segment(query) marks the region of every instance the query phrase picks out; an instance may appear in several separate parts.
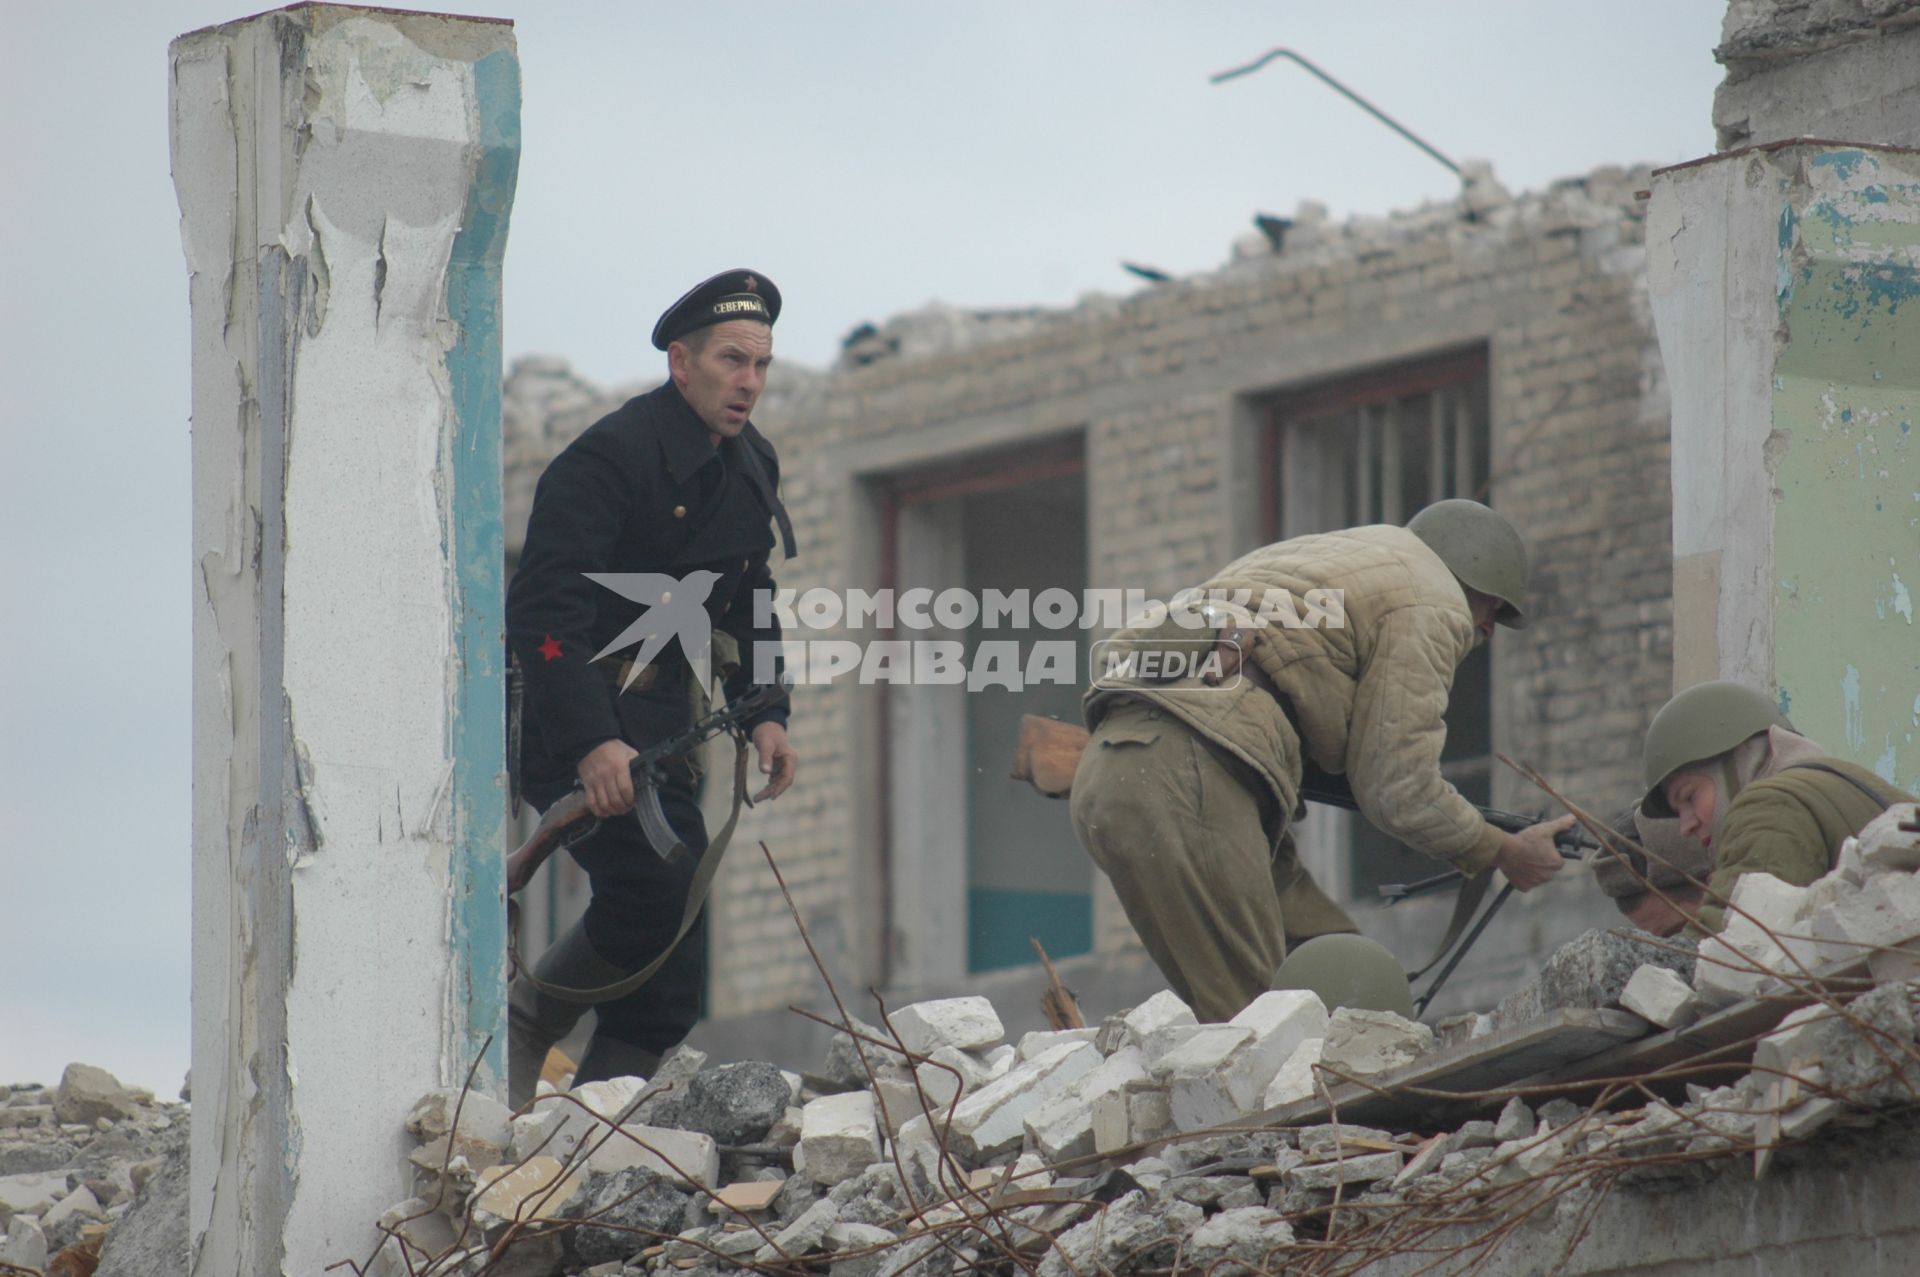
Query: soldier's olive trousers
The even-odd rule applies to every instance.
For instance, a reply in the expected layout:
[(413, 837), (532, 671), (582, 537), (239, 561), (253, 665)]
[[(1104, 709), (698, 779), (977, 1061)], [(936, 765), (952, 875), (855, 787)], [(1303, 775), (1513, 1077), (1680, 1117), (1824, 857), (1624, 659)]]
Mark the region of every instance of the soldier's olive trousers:
[(1093, 733), (1074, 779), (1070, 808), (1075, 831), (1097, 866), (1110, 877), (1129, 920), (1167, 981), (1203, 1022), (1226, 1021), (1268, 988), (1290, 944), (1318, 935), (1358, 931), (1357, 926), (1316, 884), (1297, 858), (1288, 814), (1250, 769), (1170, 715), (1142, 702), (1116, 705)]

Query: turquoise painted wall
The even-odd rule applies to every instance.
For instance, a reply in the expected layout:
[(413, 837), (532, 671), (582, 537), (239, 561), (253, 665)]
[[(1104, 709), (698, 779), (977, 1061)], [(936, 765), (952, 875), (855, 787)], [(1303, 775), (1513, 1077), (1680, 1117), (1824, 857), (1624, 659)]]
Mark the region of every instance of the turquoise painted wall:
[(474, 63), (474, 104), (480, 126), (480, 151), (447, 275), (447, 309), (459, 330), (446, 362), (455, 415), (450, 549), (457, 577), (454, 615), (460, 664), (452, 723), (453, 896), (451, 937), (459, 980), (454, 1011), (464, 1042), (463, 1063), (481, 1057), (477, 1087), (504, 1099), (506, 941), (504, 887), (506, 796), (504, 730), (504, 556), (501, 510), (502, 267), (520, 150), (518, 61), (508, 52), (495, 52)]
[(1920, 633), (1914, 616), (1920, 587), (1920, 384), (1920, 156), (1841, 149), (1808, 154), (1803, 183), (1782, 191), (1779, 305), (1786, 343), (1777, 360), (1772, 403), (1775, 567), (1774, 670), (1778, 695), (1797, 727), (1835, 752), (1912, 791), (1920, 792)]

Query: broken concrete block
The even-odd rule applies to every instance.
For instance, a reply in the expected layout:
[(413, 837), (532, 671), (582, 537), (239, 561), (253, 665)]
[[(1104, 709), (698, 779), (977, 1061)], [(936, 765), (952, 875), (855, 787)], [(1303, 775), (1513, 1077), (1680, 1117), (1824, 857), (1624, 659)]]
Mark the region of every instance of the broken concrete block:
[(1031, 1060), (1048, 1049), (1065, 1043), (1084, 1042), (1094, 1043), (1098, 1036), (1098, 1030), (1093, 1028), (1079, 1028), (1075, 1029), (1030, 1031), (1022, 1036), (1016, 1048), (1016, 1060), (1021, 1061)]
[(1270, 1109), (1313, 1097), (1316, 1093), (1316, 1081), (1313, 1066), (1319, 1062), (1324, 1048), (1324, 1037), (1310, 1037), (1300, 1043), (1283, 1064), (1269, 1084), (1262, 1099), (1263, 1108)]
[(50, 1105), (22, 1105), (0, 1107), (0, 1130), (22, 1130), (54, 1125), (53, 1111)]
[(1152, 1203), (1143, 1191), (1129, 1191), (1083, 1222), (1061, 1234), (1038, 1266), (1038, 1277), (1060, 1277), (1121, 1269), (1136, 1271), (1169, 1267), (1183, 1237), (1202, 1221), (1204, 1215), (1200, 1208), (1182, 1202)]
[(1823, 1020), (1816, 1014), (1782, 1025), (1793, 1036), (1771, 1044), (1763, 1038), (1769, 1064), (1790, 1058), (1818, 1062), (1824, 1070), (1827, 1087), (1857, 1104), (1872, 1105), (1907, 1102), (1920, 1090), (1920, 1061), (1913, 1052), (1916, 1030), (1909, 985), (1881, 985), (1847, 1004), (1844, 1016), (1831, 1015)]
[(1863, 957), (1874, 947), (1895, 948), (1920, 935), (1920, 878), (1908, 873), (1877, 876), (1867, 888), (1820, 911), (1808, 924), (1815, 941), (1816, 958), (1821, 961), (1851, 961)]
[(1645, 964), (1634, 971), (1621, 995), (1621, 1006), (1663, 1029), (1672, 1029), (1693, 1019), (1698, 1008), (1692, 987), (1671, 969)]
[(1448, 1153), (1442, 1160), (1439, 1173), (1442, 1178), (1451, 1182), (1458, 1182), (1481, 1176), (1497, 1155), (1497, 1149), (1490, 1147), (1477, 1147)]
[(952, 1047), (941, 1047), (929, 1053), (929, 1059), (915, 1068), (915, 1075), (929, 1106), (937, 1116), (942, 1116), (955, 1099), (986, 1083), (993, 1076), (990, 1067), (978, 1055)]
[(1810, 932), (1812, 919), (1822, 910), (1859, 893), (1861, 889), (1859, 884), (1846, 878), (1836, 871), (1818, 879), (1808, 887), (1802, 918), (1797, 929), (1803, 932)]
[(1769, 873), (1749, 873), (1738, 876), (1735, 882), (1721, 935), (1730, 943), (1742, 949), (1769, 942), (1786, 947), (1785, 936), (1799, 931), (1808, 889), (1789, 884)]
[(1698, 961), (1693, 978), (1693, 988), (1707, 1007), (1723, 1007), (1752, 996), (1780, 972), (1791, 970), (1786, 953), (1777, 945), (1762, 938), (1745, 949), (1730, 944), (1722, 936), (1707, 936), (1698, 947)]
[(1273, 1252), (1280, 1247), (1291, 1246), (1295, 1240), (1292, 1228), (1286, 1221), (1264, 1206), (1250, 1205), (1224, 1209), (1192, 1231), (1181, 1248), (1182, 1267), (1191, 1262), (1199, 1272), (1225, 1277), (1235, 1273), (1276, 1271), (1285, 1266), (1273, 1264)]
[(1254, 1030), (1219, 1024), (1203, 1026), (1198, 1033), (1154, 1062), (1153, 1075), (1168, 1086), (1176, 1127), (1184, 1131), (1201, 1129), (1238, 1116), (1241, 1110), (1226, 1098), (1218, 1081), (1237, 1051), (1255, 1041)]
[(1292, 1187), (1309, 1191), (1329, 1190), (1342, 1185), (1352, 1187), (1394, 1177), (1403, 1168), (1404, 1156), (1397, 1152), (1377, 1152), (1331, 1161), (1301, 1164), (1287, 1172), (1286, 1179)]
[(1096, 1149), (1094, 1122), (1095, 1105), (1104, 1097), (1120, 1094), (1128, 1085), (1149, 1080), (1143, 1053), (1137, 1048), (1128, 1046), (1100, 1063), (1055, 1096), (1034, 1107), (1023, 1121), (1024, 1130), (1031, 1147), (1052, 1162), (1093, 1153)]
[(655, 1120), (655, 1113), (662, 1108), (678, 1104), (684, 1096), (688, 1085), (706, 1066), (708, 1057), (705, 1052), (681, 1044), (668, 1052), (649, 1078), (612, 1079), (630, 1087), (636, 1083), (641, 1084), (638, 1092), (625, 1108), (623, 1120), (649, 1125), (664, 1125)]
[(112, 1074), (103, 1069), (76, 1061), (68, 1065), (52, 1098), (52, 1106), (56, 1119), (63, 1124), (92, 1124), (103, 1117), (110, 1121), (138, 1117), (139, 1109), (133, 1097)]
[(802, 1135), (794, 1154), (796, 1174), (803, 1173), (819, 1184), (836, 1184), (861, 1172), (880, 1157), (881, 1148), (873, 1095), (857, 1091), (817, 1098), (803, 1108)]
[(1870, 976), (1876, 985), (1895, 983), (1920, 983), (1920, 939), (1907, 942), (1898, 948), (1883, 948), (1870, 951), (1867, 959)]
[(942, 1046), (951, 1046), (964, 1050), (984, 1050), (1001, 1042), (1005, 1035), (1004, 1027), (990, 1000), (981, 995), (918, 1002), (892, 1013), (888, 1020), (906, 1048), (916, 1054), (925, 1055)]
[(1736, 928), (1762, 928), (1766, 931), (1791, 931), (1803, 918), (1807, 904), (1807, 887), (1799, 887), (1768, 874), (1742, 874), (1734, 882), (1734, 891), (1727, 901), (1733, 906), (1726, 911), (1726, 927), (1721, 934), (1741, 938)]
[(1299, 1147), (1303, 1154), (1316, 1157), (1330, 1156), (1342, 1150), (1356, 1148), (1356, 1141), (1391, 1142), (1392, 1134), (1384, 1130), (1347, 1123), (1324, 1123), (1301, 1128), (1298, 1133)]
[(1103, 1057), (1091, 1043), (1074, 1043), (1052, 1048), (1033, 1060), (1016, 1066), (1007, 1073), (964, 1098), (955, 1109), (950, 1129), (956, 1149), (964, 1156), (977, 1159), (990, 1157), (1013, 1147), (1023, 1136), (1026, 1115), (1099, 1065)]
[(1565, 1158), (1575, 1141), (1571, 1131), (1558, 1131), (1553, 1134), (1537, 1136), (1518, 1151), (1513, 1159), (1513, 1164), (1525, 1177), (1534, 1178), (1542, 1176)]
[(567, 1170), (557, 1158), (542, 1155), (530, 1158), (516, 1166), (499, 1166), (480, 1172), (471, 1208), (475, 1222), (488, 1229), (511, 1222), (538, 1219), (559, 1219), (567, 1205), (581, 1189), (585, 1176)]
[(663, 1102), (653, 1113), (652, 1124), (705, 1133), (721, 1145), (734, 1146), (760, 1142), (792, 1101), (792, 1087), (777, 1066), (762, 1062), (745, 1061), (702, 1070), (686, 1082), (683, 1094)]
[(829, 1199), (823, 1199), (812, 1204), (796, 1219), (777, 1232), (769, 1243), (760, 1247), (754, 1254), (754, 1262), (764, 1264), (783, 1259), (795, 1259), (818, 1250), (822, 1246), (827, 1231), (838, 1219), (839, 1205)]
[(1520, 1097), (1516, 1096), (1508, 1101), (1495, 1121), (1492, 1134), (1496, 1143), (1506, 1143), (1530, 1138), (1535, 1134), (1538, 1124), (1535, 1113)]
[(874, 1044), (891, 1042), (891, 1037), (886, 1031), (849, 1016), (850, 1026), (864, 1038), (859, 1041), (844, 1031), (836, 1031), (831, 1037), (826, 1056), (820, 1071), (820, 1076), (838, 1085), (850, 1087), (864, 1087), (869, 1085), (869, 1068), (891, 1062), (898, 1063), (902, 1059), (896, 1050)]
[(587, 1083), (571, 1092), (591, 1113), (576, 1105), (550, 1102), (537, 1109), (537, 1121), (527, 1125), (522, 1118), (514, 1122), (514, 1153), (524, 1157), (535, 1148), (578, 1169), (608, 1173), (639, 1166), (665, 1175), (681, 1187), (711, 1186), (718, 1180), (719, 1156), (716, 1142), (704, 1133), (645, 1125), (629, 1119), (616, 1127), (612, 1123), (632, 1106), (644, 1086), (636, 1077)]
[(1593, 929), (1562, 946), (1550, 956), (1534, 979), (1503, 999), (1493, 1014), (1499, 1027), (1522, 1023), (1560, 1009), (1599, 1009), (1616, 1005), (1631, 974), (1643, 964), (1672, 968), (1688, 979), (1692, 974), (1692, 955), (1685, 951), (1675, 952), (1674, 943), (1636, 935), (1619, 935), (1607, 930)]
[(1920, 803), (1896, 803), (1867, 824), (1856, 834), (1860, 858), (1868, 872), (1911, 872), (1920, 868)]
[(1093, 1104), (1094, 1151), (1104, 1154), (1123, 1148), (1160, 1139), (1175, 1132), (1169, 1094), (1165, 1084), (1149, 1081), (1126, 1084), (1120, 1091), (1099, 1096)]
[(475, 1170), (505, 1162), (513, 1140), (512, 1113), (505, 1106), (485, 1095), (469, 1094), (459, 1109), (459, 1130), (451, 1129), (455, 1107), (460, 1099), (458, 1091), (436, 1091), (417, 1103), (407, 1121), (407, 1129), (424, 1140), (409, 1158), (424, 1169), (436, 1171), (451, 1165), (455, 1159), (462, 1159)]
[[(923, 1100), (915, 1073), (893, 1066), (876, 1070), (874, 1083), (870, 1090), (876, 1115), (886, 1135), (894, 1136), (905, 1122), (923, 1114)], [(930, 1102), (926, 1105), (938, 1120), (943, 1110), (931, 1107)]]
[(1393, 1187), (1398, 1189), (1418, 1178), (1438, 1171), (1446, 1155), (1453, 1150), (1447, 1135), (1435, 1135), (1427, 1139), (1396, 1175), (1393, 1181)]
[(1542, 1104), (1538, 1110), (1538, 1125), (1543, 1130), (1556, 1130), (1567, 1126), (1585, 1117), (1589, 1109), (1564, 1098), (1555, 1097)]
[(690, 1197), (664, 1177), (644, 1168), (637, 1167), (610, 1174), (595, 1174), (562, 1213), (564, 1218), (578, 1222), (565, 1233), (566, 1256), (577, 1266), (621, 1262), (638, 1251), (678, 1234)]
[(0, 1263), (31, 1272), (43, 1272), (48, 1264), (49, 1251), (47, 1238), (37, 1218), (27, 1214), (17, 1214), (8, 1222), (5, 1243), (0, 1245)]
[(1433, 1047), (1433, 1033), (1431, 1029), (1390, 1012), (1343, 1007), (1336, 1010), (1330, 1019), (1320, 1061), (1322, 1067), (1357, 1076), (1377, 1074), (1410, 1063)]
[(1779, 1120), (1781, 1136), (1787, 1140), (1799, 1140), (1810, 1136), (1846, 1109), (1844, 1102), (1828, 1097), (1818, 1096), (1806, 1100), (1780, 1116)]
[(1455, 1152), (1475, 1148), (1491, 1148), (1501, 1141), (1496, 1134), (1495, 1122), (1484, 1120), (1473, 1120), (1464, 1123), (1447, 1137), (1445, 1152)]
[[(1329, 1019), (1317, 995), (1303, 990), (1276, 990), (1263, 994), (1239, 1013), (1227, 1026), (1213, 1026), (1163, 1058), (1155, 1065), (1168, 1083), (1176, 1126), (1185, 1131), (1203, 1129), (1258, 1111), (1271, 1081), (1303, 1041), (1324, 1036)], [(1237, 1038), (1225, 1030), (1243, 1030), (1246, 1036)]]
[(830, 1226), (824, 1238), (825, 1249), (833, 1257), (828, 1277), (880, 1277), (891, 1270), (897, 1258), (897, 1235), (882, 1227), (854, 1222), (843, 1221)]
[(1109, 1019), (1102, 1027), (1096, 1043), (1105, 1055), (1126, 1046), (1141, 1047), (1150, 1062), (1157, 1057), (1155, 1052), (1147, 1050), (1147, 1039), (1156, 1031), (1167, 1027), (1196, 1025), (1197, 1021), (1190, 1007), (1171, 991), (1162, 990), (1137, 1006)]
[(1858, 839), (1852, 836), (1843, 839), (1830, 876), (1838, 877), (1857, 887), (1864, 884), (1868, 876), (1868, 871), (1861, 857)]
[(789, 1148), (797, 1145), (801, 1133), (802, 1111), (800, 1107), (790, 1105), (770, 1129), (765, 1138), (765, 1142), (778, 1147)]
[(1822, 1040), (1826, 1028), (1836, 1020), (1837, 1013), (1826, 1005), (1817, 1003), (1793, 1011), (1783, 1018), (1775, 1029), (1756, 1043), (1753, 1062), (1756, 1069), (1783, 1074), (1800, 1073), (1821, 1060)]
[(1142, 1051), (1152, 1068), (1169, 1054), (1205, 1031), (1220, 1026), (1212, 1025), (1201, 1025), (1196, 1022), (1191, 1024), (1169, 1024), (1153, 1030), (1144, 1036), (1141, 1042)]
[(0, 1224), (7, 1224), (15, 1214), (43, 1215), (67, 1190), (66, 1175), (62, 1172), (48, 1173), (25, 1173), (0, 1177)]

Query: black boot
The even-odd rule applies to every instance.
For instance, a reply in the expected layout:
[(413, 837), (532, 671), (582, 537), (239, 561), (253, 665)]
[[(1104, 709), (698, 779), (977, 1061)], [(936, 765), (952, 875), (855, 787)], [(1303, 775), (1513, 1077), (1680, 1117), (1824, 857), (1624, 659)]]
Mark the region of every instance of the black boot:
[[(540, 992), (524, 974), (512, 982), (509, 993), (509, 1103), (518, 1110), (533, 1098), (541, 1071), (553, 1045), (570, 1032), (589, 1007), (584, 1003), (565, 1001)], [(606, 961), (590, 946), (583, 923), (577, 922), (551, 945), (533, 966), (534, 974), (545, 983), (569, 988), (592, 988), (611, 984), (629, 974), (625, 969)]]

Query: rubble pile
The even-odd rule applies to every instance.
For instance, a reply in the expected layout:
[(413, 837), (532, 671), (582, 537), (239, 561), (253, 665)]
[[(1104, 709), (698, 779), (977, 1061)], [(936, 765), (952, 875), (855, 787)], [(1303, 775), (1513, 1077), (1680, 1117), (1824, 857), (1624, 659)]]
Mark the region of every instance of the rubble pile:
[[(188, 1124), (186, 1104), (158, 1102), (150, 1092), (125, 1087), (107, 1071), (82, 1063), (69, 1064), (56, 1088), (33, 1083), (0, 1087), (0, 1270), (53, 1271), (57, 1258), (66, 1254), (67, 1271), (90, 1271), (98, 1258), (102, 1275), (185, 1271), (186, 1254), (185, 1187)], [(157, 1266), (147, 1262), (172, 1240), (178, 1254)], [(136, 1252), (149, 1258), (121, 1263)]]
[[(1596, 931), (1568, 946), (1494, 1016), (1463, 1016), (1434, 1030), (1387, 1013), (1325, 1008), (1311, 992), (1270, 991), (1228, 1023), (1204, 1025), (1169, 991), (1091, 1028), (1032, 1033), (1008, 1043), (993, 1005), (978, 996), (920, 1003), (895, 1011), (881, 1027), (850, 1020), (816, 1072), (802, 1076), (753, 1062), (709, 1068), (699, 1052), (676, 1051), (651, 1080), (620, 1079), (542, 1095), (520, 1116), (480, 1097), (434, 1092), (409, 1117), (417, 1193), (381, 1220), (388, 1237), (372, 1273), (491, 1273), (660, 1277), (801, 1266), (842, 1277), (946, 1277), (975, 1268), (1048, 1277), (1189, 1267), (1232, 1272), (1407, 1253), (1477, 1262), (1516, 1228), (1617, 1191), (1658, 1191), (1708, 1175), (1765, 1170), (1777, 1151), (1828, 1126), (1865, 1127), (1920, 1097), (1913, 986), (1897, 975), (1849, 1002), (1819, 1001), (1789, 1016), (1759, 1042), (1752, 1072), (1721, 1086), (1672, 1083), (1664, 1100), (1633, 1084), (1586, 1089), (1590, 1102), (1491, 1097), (1483, 1117), (1443, 1129), (1357, 1126), (1332, 1111), (1304, 1126), (1273, 1123), (1272, 1110), (1320, 1095), (1334, 1079), (1391, 1077), (1443, 1050), (1559, 1008), (1623, 1006), (1647, 1018), (1649, 1034), (1726, 1006), (1731, 986), (1721, 947), (1753, 967), (1763, 945), (1841, 948), (1920, 934), (1920, 901), (1903, 923), (1884, 916), (1907, 907), (1912, 880), (1866, 833), (1834, 875), (1808, 888), (1744, 881), (1729, 918), (1747, 918), (1696, 958), (1691, 946)], [(1789, 988), (1799, 974), (1789, 964), (1749, 986)]]

